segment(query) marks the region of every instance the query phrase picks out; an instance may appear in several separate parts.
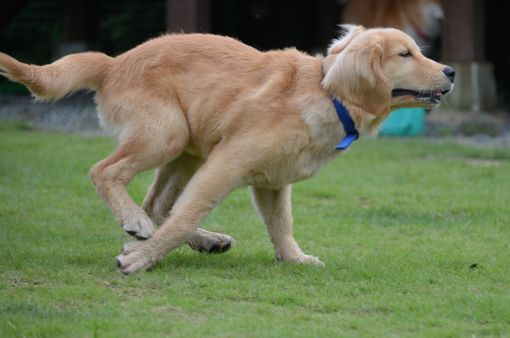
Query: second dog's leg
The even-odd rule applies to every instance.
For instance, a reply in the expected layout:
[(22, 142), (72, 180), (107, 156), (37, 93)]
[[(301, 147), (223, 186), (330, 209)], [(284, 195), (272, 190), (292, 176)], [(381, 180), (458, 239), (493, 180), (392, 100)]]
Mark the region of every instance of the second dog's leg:
[[(159, 168), (156, 172), (155, 178), (148, 191), (142, 204), (142, 207), (155, 224), (160, 226), (168, 216), (172, 207), (184, 188), (198, 168), (202, 163), (201, 159), (192, 155), (184, 153), (173, 161)], [(187, 242), (191, 248), (200, 252), (215, 253), (222, 253), (228, 251), (233, 243), (233, 239), (228, 235), (209, 231), (199, 228)]]
[(267, 227), (272, 242), (275, 248), (276, 256), (278, 260), (287, 262), (311, 264), (321, 266), (325, 265), (316, 257), (304, 254), (293, 237), (293, 221), (291, 207), (291, 186), (288, 185), (276, 190), (272, 190), (261, 188), (252, 187), (254, 203)]

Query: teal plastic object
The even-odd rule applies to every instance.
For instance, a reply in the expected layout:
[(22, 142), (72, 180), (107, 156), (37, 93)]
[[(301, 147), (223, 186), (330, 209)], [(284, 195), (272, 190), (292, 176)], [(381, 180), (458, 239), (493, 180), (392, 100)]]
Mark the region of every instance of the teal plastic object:
[(423, 135), (425, 131), (425, 117), (426, 113), (424, 108), (401, 108), (391, 112), (389, 116), (382, 125), (379, 131), (379, 135), (394, 136), (414, 136)]

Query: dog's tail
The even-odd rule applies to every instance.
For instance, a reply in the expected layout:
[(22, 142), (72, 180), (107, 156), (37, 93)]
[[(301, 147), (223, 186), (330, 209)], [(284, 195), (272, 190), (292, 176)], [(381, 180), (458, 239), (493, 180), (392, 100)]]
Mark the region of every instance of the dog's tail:
[(0, 74), (6, 77), (12, 81), (24, 84), (32, 93), (36, 99), (46, 101), (52, 101), (57, 100), (74, 91), (85, 88), (91, 89), (96, 91), (100, 89), (104, 80), (108, 73), (111, 64), (112, 58), (102, 53), (94, 52), (81, 53), (68, 55), (50, 64), (42, 66), (31, 65), (20, 62), (4, 53), (0, 53)]

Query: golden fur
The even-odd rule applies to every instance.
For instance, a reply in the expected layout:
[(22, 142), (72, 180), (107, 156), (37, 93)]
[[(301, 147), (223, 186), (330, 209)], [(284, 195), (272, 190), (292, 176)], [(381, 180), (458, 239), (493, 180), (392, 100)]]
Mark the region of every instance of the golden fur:
[[(143, 240), (127, 243), (117, 261), (122, 271), (129, 273), (148, 268), (186, 241), (199, 250), (223, 251), (228, 249), (232, 240), (229, 236), (205, 231), (197, 227), (204, 217), (236, 187), (250, 185), (254, 202), (266, 225), (278, 259), (283, 261), (324, 265), (318, 258), (304, 254), (293, 237), (290, 197), (291, 183), (310, 177), (324, 164), (342, 153), (335, 150), (335, 145), (345, 134), (331, 100), (334, 95), (347, 107), (359, 130), (372, 133), (392, 109), (402, 106), (432, 106), (437, 104), (412, 94), (392, 97), (392, 89), (401, 88), (438, 93), (450, 91), (452, 84), (443, 71), (445, 66), (424, 57), (410, 37), (395, 29), (366, 29), (351, 26), (345, 37), (333, 42), (326, 57), (314, 57), (293, 49), (261, 52), (229, 37), (199, 34), (161, 36), (114, 58), (98, 53), (71, 54), (47, 66), (26, 65), (0, 52), (0, 72), (12, 80), (25, 84), (39, 100), (56, 100), (81, 87), (97, 91), (96, 99), (101, 125), (118, 139), (119, 145), (116, 151), (91, 169), (92, 182), (125, 231)], [(125, 188), (137, 173), (157, 167), (156, 175), (141, 208), (132, 201)], [(410, 50), (412, 57), (400, 56)], [(153, 224), (161, 226), (155, 232)]]

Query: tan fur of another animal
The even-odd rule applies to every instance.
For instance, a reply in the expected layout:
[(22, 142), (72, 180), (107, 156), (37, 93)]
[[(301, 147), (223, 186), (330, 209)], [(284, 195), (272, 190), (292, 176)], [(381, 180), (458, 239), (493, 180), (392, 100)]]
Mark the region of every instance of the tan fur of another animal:
[(341, 21), (358, 24), (368, 27), (391, 27), (399, 29), (410, 35), (417, 43), (421, 47), (428, 48), (441, 34), (444, 17), (441, 0), (347, 0), (342, 13)]
[[(278, 259), (283, 261), (324, 265), (318, 258), (303, 253), (294, 238), (290, 196), (292, 183), (313, 176), (322, 165), (344, 152), (335, 150), (335, 144), (346, 135), (331, 101), (331, 95), (338, 97), (348, 109), (361, 132), (374, 132), (390, 110), (400, 106), (424, 105), (412, 96), (391, 97), (391, 89), (403, 87), (417, 90), (448, 89), (452, 86), (442, 71), (445, 66), (424, 57), (410, 37), (394, 29), (365, 30), (361, 27), (350, 27), (350, 33), (332, 44), (326, 57), (314, 57), (293, 49), (262, 52), (231, 38), (201, 34), (161, 36), (114, 58), (98, 53), (71, 54), (47, 66), (26, 65), (0, 52), (0, 72), (12, 80), (24, 83), (40, 100), (55, 100), (78, 88), (89, 88), (97, 91), (96, 98), (100, 120), (104, 128), (114, 134), (120, 144), (116, 151), (91, 169), (91, 178), (98, 192), (125, 230), (138, 237), (148, 239), (127, 243), (117, 258), (120, 267), (126, 274), (149, 268), (169, 252), (187, 241), (214, 244), (230, 240), (230, 236), (208, 232), (197, 227), (211, 210), (234, 189), (250, 184), (254, 202), (266, 225)], [(134, 203), (126, 191), (127, 185), (139, 172), (159, 168), (141, 208)], [(404, 49), (413, 52), (412, 59), (398, 56)], [(153, 224), (161, 226), (155, 232)]]

